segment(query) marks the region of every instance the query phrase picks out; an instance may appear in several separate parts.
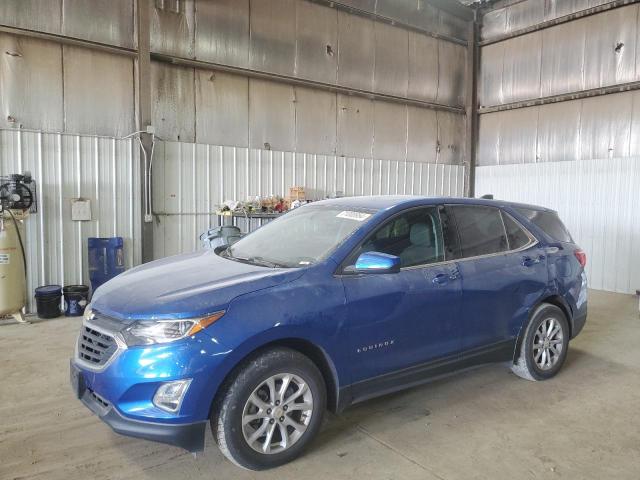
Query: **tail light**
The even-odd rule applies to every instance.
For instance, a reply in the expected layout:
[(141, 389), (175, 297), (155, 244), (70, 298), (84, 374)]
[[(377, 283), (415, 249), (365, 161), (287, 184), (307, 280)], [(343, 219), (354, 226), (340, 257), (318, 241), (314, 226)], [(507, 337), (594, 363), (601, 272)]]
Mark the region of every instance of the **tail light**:
[(574, 254), (576, 258), (582, 267), (584, 268), (586, 267), (587, 259), (586, 254), (582, 249), (574, 250)]

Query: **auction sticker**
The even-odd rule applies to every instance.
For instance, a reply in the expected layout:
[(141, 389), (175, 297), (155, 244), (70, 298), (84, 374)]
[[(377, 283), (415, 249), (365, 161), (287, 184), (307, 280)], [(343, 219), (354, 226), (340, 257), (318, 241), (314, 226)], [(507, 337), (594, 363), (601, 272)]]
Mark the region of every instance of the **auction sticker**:
[(361, 222), (365, 220), (371, 216), (371, 214), (361, 212), (351, 211), (343, 211), (335, 217), (349, 219)]
[(10, 254), (0, 254), (0, 264), (10, 264)]

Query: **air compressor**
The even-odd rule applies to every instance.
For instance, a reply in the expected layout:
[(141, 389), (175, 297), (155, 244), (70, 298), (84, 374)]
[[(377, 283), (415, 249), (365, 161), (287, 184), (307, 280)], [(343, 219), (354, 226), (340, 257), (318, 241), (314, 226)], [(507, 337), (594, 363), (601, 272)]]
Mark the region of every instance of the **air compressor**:
[(26, 304), (26, 263), (24, 225), (23, 224), (29, 213), (35, 211), (35, 183), (28, 172), (21, 174), (14, 174), (0, 177), (0, 316), (13, 316), (19, 323), (26, 323), (23, 316), (22, 311)]

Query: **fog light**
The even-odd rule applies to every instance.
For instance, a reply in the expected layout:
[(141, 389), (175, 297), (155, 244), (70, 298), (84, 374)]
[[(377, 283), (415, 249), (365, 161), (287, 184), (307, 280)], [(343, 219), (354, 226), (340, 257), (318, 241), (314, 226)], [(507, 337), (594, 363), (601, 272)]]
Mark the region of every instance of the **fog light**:
[(191, 382), (191, 379), (187, 379), (164, 383), (158, 388), (154, 396), (153, 401), (154, 405), (161, 409), (175, 414), (179, 409), (185, 394)]

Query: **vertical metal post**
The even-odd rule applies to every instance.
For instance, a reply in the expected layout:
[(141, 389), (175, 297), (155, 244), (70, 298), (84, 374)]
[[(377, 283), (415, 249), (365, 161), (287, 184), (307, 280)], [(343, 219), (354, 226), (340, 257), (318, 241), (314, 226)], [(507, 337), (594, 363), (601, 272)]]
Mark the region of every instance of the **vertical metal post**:
[(479, 118), (477, 104), (477, 93), (479, 70), (479, 54), (480, 52), (478, 42), (478, 10), (475, 11), (474, 19), (468, 22), (468, 40), (466, 70), (466, 142), (465, 168), (464, 189), (465, 196), (473, 197), (475, 193), (475, 182), (476, 152), (478, 133), (478, 122)]
[[(137, 44), (138, 48), (135, 73), (137, 130), (144, 131), (152, 124), (151, 106), (152, 102), (151, 93), (151, 85), (150, 30), (151, 0), (137, 0), (136, 4), (137, 32)], [(140, 207), (141, 211), (141, 243), (142, 263), (153, 260), (153, 226), (152, 219), (148, 217), (146, 206), (151, 187), (150, 183), (151, 179), (148, 173), (149, 163), (151, 159), (153, 137), (147, 133), (140, 133), (141, 147), (140, 163), (141, 201)]]

